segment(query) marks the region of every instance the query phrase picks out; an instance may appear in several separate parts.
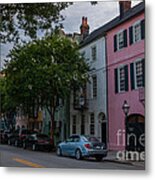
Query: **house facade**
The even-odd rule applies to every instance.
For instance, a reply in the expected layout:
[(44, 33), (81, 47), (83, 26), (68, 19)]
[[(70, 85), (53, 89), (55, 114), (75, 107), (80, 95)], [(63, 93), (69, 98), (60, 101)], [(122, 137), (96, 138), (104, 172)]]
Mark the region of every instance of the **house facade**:
[[(145, 34), (145, 17), (144, 13), (145, 9), (145, 4), (141, 3), (131, 9), (131, 2), (129, 1), (119, 2), (120, 8), (120, 15), (113, 21), (111, 23), (107, 29), (106, 44), (107, 42), (107, 64), (108, 72), (107, 70), (108, 78), (108, 106), (109, 128), (109, 149), (114, 150), (122, 150), (126, 149), (133, 150), (140, 150), (144, 149), (145, 111), (144, 107), (145, 101), (144, 93), (145, 79), (144, 75), (145, 73), (145, 46), (144, 42)], [(128, 105), (129, 112), (127, 114), (122, 110), (124, 102)], [(143, 140), (141, 143), (141, 138)]]
[[(70, 134), (80, 134), (93, 135), (99, 138), (102, 142), (107, 142), (107, 130), (108, 126), (107, 121), (107, 90), (106, 77), (105, 44), (105, 40), (104, 33), (100, 33), (100, 31), (95, 31), (88, 35), (87, 22), (83, 21), (88, 19), (83, 17), (82, 22), (81, 29), (81, 33), (84, 33), (83, 37), (85, 37), (80, 45), (80, 50), (81, 54), (85, 57), (86, 63), (88, 63), (91, 69), (89, 73), (90, 80), (83, 89), (73, 93), (70, 103)], [(81, 99), (82, 96), (85, 99)], [(84, 27), (82, 26), (84, 22)], [(85, 30), (85, 26), (86, 28), (86, 33)]]

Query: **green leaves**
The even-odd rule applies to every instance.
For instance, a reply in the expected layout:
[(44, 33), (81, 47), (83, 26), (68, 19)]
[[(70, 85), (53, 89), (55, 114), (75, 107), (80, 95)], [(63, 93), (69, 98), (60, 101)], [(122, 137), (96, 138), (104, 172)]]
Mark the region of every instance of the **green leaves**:
[(77, 45), (69, 39), (65, 37), (54, 34), (53, 36), (47, 37), (42, 40), (37, 40), (31, 43), (21, 46), (16, 47), (11, 51), (10, 56), (11, 60), (6, 69), (6, 78), (7, 92), (10, 97), (18, 106), (21, 105), (26, 106), (26, 109), (32, 109), (32, 106), (50, 106), (52, 98), (64, 98), (69, 95), (72, 89), (76, 87), (78, 88), (84, 85), (88, 78), (86, 74), (89, 69), (82, 56), (79, 54)]
[(30, 3), (21, 4), (23, 3), (17, 4), (1, 4), (0, 9), (1, 9), (0, 24), (1, 39), (1, 43), (4, 42), (4, 43), (8, 41), (11, 42), (18, 42), (19, 38), (21, 32), (23, 32), (25, 36), (29, 36), (32, 39), (36, 39), (37, 35), (37, 31), (49, 32), (51, 33), (54, 28), (53, 23), (57, 26), (61, 26), (61, 22), (64, 18), (60, 15), (60, 11), (66, 8), (73, 3), (58, 2), (60, 3)]

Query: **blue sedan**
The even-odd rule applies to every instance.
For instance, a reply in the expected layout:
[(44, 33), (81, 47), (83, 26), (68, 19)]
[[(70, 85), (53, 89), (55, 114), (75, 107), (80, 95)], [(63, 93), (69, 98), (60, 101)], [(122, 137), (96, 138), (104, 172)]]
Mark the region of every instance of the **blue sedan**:
[(65, 141), (58, 144), (57, 149), (57, 155), (60, 156), (69, 156), (74, 157), (78, 160), (79, 160), (85, 157), (95, 157), (97, 161), (101, 161), (103, 157), (106, 157), (107, 155), (107, 149), (104, 143), (102, 143), (95, 137), (79, 135), (72, 135)]

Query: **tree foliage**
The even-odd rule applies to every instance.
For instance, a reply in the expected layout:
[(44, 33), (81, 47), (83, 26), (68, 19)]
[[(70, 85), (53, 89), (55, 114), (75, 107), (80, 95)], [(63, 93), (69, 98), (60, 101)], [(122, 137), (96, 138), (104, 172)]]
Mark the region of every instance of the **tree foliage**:
[(37, 36), (37, 32), (40, 31), (51, 32), (55, 26), (60, 26), (64, 18), (63, 17), (60, 13), (63, 9), (67, 8), (71, 3), (62, 2), (58, 2), (56, 3), (30, 3), (10, 4), (1, 4), (0, 7), (0, 14), (1, 12), (0, 19), (0, 34), (1, 42), (4, 43), (8, 41), (11, 42), (17, 42), (20, 38), (20, 34), (24, 33), (23, 34), (24, 36), (28, 36), (32, 39), (35, 39)]
[(52, 123), (52, 127), (54, 127), (54, 113), (56, 105), (58, 98), (64, 99), (70, 93), (73, 88), (79, 88), (83, 86), (87, 82), (88, 78), (87, 73), (89, 69), (83, 58), (78, 51), (78, 46), (73, 42), (69, 39), (65, 37), (57, 35), (53, 35), (52, 37), (48, 37), (41, 40), (37, 40), (23, 46), (18, 46), (13, 49), (10, 54), (11, 61), (7, 64), (6, 71), (6, 76), (7, 92), (11, 98), (13, 102), (15, 102), (17, 106), (22, 106), (25, 113), (30, 114), (34, 108), (45, 107), (48, 109), (51, 116)]
[[(37, 34), (38, 32), (42, 32), (49, 35), (55, 28), (64, 26), (63, 25), (62, 23), (64, 19), (65, 18), (61, 15), (61, 11), (65, 9), (69, 6), (73, 4), (73, 2), (54, 2), (52, 3), (16, 3), (4, 4), (0, 4), (0, 35), (1, 43), (11, 42), (18, 43), (20, 39), (21, 41), (21, 36), (25, 36), (29, 37), (33, 40), (37, 38)], [(92, 1), (90, 2), (93, 6), (97, 4), (97, 1)]]

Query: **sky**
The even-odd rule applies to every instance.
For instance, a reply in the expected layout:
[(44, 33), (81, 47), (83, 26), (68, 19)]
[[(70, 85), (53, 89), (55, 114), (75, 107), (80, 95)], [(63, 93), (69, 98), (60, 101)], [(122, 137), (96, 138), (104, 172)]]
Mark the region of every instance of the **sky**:
[[(90, 28), (90, 32), (98, 28), (115, 17), (119, 14), (119, 5), (117, 0), (109, 0), (105, 1), (100, 1), (96, 4), (98, 5), (91, 5), (91, 3), (89, 2), (84, 1), (80, 2), (74, 2), (74, 4), (70, 6), (66, 9), (61, 12), (61, 14), (65, 17), (65, 21), (64, 19), (63, 23), (65, 33), (67, 33), (80, 32), (80, 28), (79, 30), (82, 20), (82, 16), (84, 16), (88, 18), (88, 23)], [(5, 58), (12, 46), (13, 45), (7, 44), (5, 45), (1, 45), (1, 50), (0, 54), (1, 58), (1, 66), (3, 66), (4, 65), (3, 60)], [(132, 6), (133, 6), (141, 2), (140, 0), (136, 0), (132, 1)]]
[[(79, 2), (73, 3), (75, 4), (71, 6), (66, 10), (61, 13), (66, 17), (64, 23), (64, 28), (65, 32), (79, 32), (79, 28), (81, 24), (82, 18), (82, 16), (84, 16), (88, 18), (88, 22), (90, 27), (90, 31), (92, 31), (101, 26), (118, 15), (119, 13), (119, 5), (118, 1), (114, 0), (109, 0), (111, 1), (103, 1), (98, 2), (98, 4), (94, 6), (92, 6), (90, 2)], [(132, 1), (132, 6), (136, 5), (137, 4), (142, 1)]]

